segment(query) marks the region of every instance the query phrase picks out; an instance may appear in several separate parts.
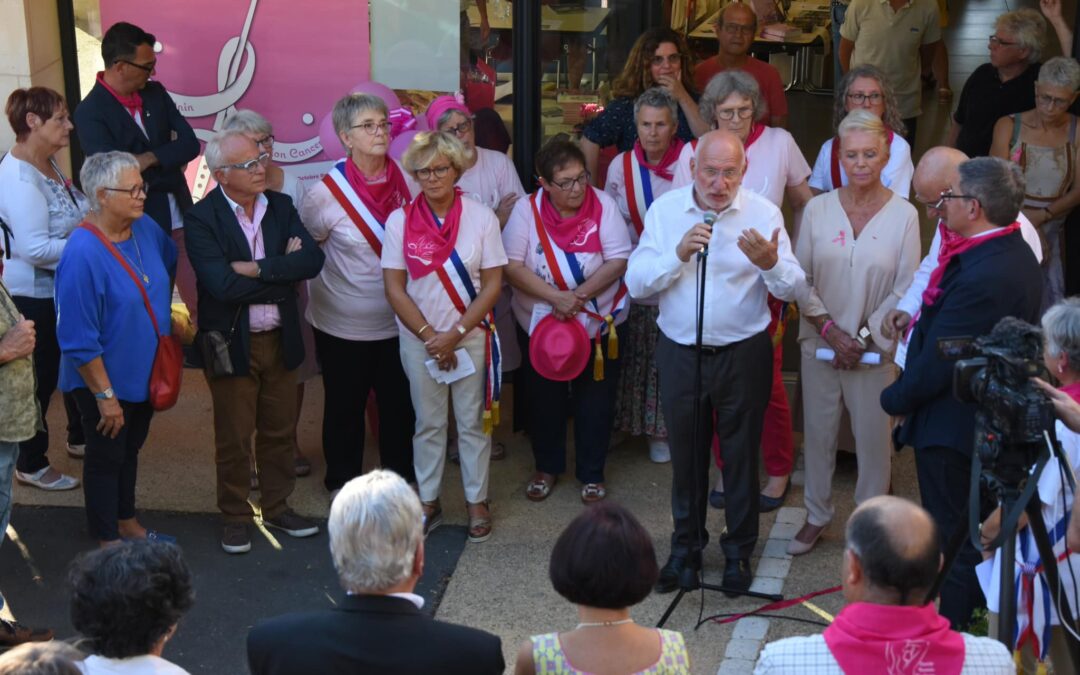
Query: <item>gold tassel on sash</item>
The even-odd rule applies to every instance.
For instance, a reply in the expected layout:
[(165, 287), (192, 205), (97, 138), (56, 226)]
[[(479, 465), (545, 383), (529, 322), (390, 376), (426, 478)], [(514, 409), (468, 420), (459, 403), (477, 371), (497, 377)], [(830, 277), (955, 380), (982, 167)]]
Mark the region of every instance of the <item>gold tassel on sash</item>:
[(603, 318), (607, 323), (609, 331), (608, 342), (608, 359), (617, 359), (619, 356), (619, 352), (618, 337), (614, 325), (614, 316), (609, 314)]
[(604, 363), (601, 345), (598, 337), (595, 346), (594, 369), (594, 381), (602, 381), (604, 378)]
[(482, 416), (483, 432), (487, 435), (491, 435), (493, 432), (494, 424), (498, 423), (493, 420), (492, 410), (485, 410)]
[(500, 424), (500, 406), (499, 401), (493, 401), (492, 406), (491, 414), (492, 420), (493, 425), (496, 426)]

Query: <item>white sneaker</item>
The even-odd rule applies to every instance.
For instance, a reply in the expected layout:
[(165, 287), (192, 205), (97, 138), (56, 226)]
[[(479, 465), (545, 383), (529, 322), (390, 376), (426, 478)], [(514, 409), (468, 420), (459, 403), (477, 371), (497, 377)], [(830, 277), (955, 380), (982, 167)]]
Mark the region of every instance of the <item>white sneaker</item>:
[(39, 488), (48, 491), (62, 491), (74, 489), (78, 487), (80, 482), (77, 478), (57, 472), (58, 477), (49, 483), (42, 480), (51, 467), (47, 466), (45, 468), (33, 473), (26, 473), (16, 470), (15, 477), (19, 482)]
[(659, 464), (671, 462), (670, 448), (667, 440), (649, 439), (649, 456), (651, 461)]
[(86, 448), (86, 444), (75, 444), (67, 443), (66, 446), (67, 452), (72, 458), (79, 459), (83, 459), (85, 456)]

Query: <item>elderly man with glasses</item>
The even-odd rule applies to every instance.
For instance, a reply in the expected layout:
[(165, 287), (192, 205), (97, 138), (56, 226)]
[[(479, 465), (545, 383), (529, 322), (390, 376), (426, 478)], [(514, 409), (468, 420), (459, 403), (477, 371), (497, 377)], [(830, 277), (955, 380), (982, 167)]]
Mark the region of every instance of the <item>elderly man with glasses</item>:
[(249, 501), (249, 461), (254, 433), (254, 453), (261, 483), (260, 512), (264, 524), (298, 538), (317, 534), (318, 526), (294, 513), (286, 504), (295, 484), (292, 447), (296, 421), (296, 370), (305, 357), (297, 301), (297, 284), (318, 275), (326, 257), (303, 226), (289, 196), (266, 189), (266, 154), (242, 131), (219, 132), (206, 146), (206, 161), (219, 185), (185, 215), (189, 253), (199, 284), (198, 338), (214, 406), (218, 506), (224, 517), (222, 548), (228, 553), (245, 553), (251, 549), (249, 527), (254, 513)]

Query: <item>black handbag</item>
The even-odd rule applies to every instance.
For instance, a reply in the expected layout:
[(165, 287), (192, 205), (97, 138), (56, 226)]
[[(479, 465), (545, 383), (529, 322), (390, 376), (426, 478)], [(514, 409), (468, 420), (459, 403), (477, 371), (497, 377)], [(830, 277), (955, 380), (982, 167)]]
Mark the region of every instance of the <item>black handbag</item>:
[(241, 307), (237, 311), (227, 336), (217, 330), (199, 331), (196, 337), (196, 344), (200, 351), (203, 361), (204, 368), (208, 378), (214, 378), (234, 375), (235, 371), (229, 350), (233, 339)]

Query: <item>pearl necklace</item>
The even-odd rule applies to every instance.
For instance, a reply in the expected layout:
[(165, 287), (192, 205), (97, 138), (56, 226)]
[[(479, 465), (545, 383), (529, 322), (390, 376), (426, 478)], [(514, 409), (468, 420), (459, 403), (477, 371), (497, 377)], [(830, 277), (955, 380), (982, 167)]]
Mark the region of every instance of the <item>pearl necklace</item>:
[(630, 618), (626, 618), (626, 619), (614, 621), (590, 622), (582, 622), (577, 624), (576, 628), (593, 627), (607, 627), (627, 624), (634, 623), (634, 619)]

